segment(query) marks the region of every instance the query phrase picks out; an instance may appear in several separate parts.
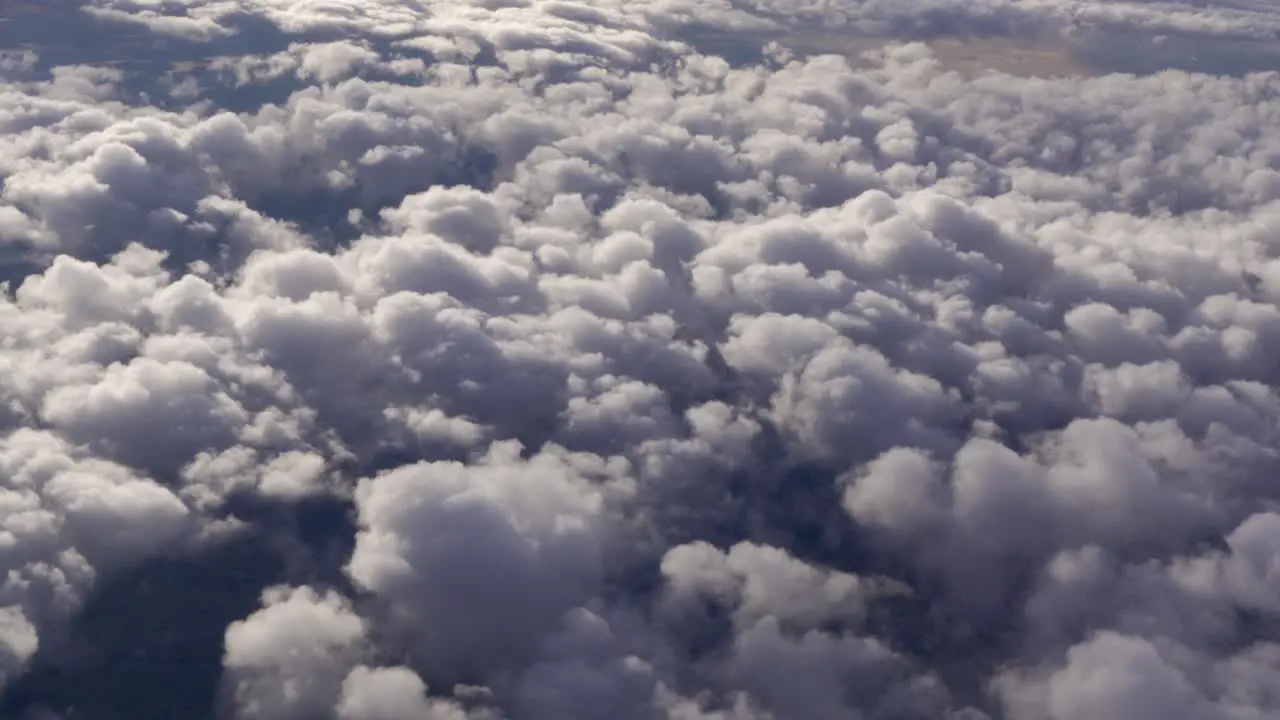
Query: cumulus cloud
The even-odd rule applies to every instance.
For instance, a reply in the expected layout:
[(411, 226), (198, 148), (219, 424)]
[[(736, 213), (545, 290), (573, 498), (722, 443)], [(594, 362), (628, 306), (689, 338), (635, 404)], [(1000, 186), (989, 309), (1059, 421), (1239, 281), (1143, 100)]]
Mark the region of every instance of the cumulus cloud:
[[(1280, 260), (1280, 104), (1275, 73), (1060, 74), (1050, 78), (958, 72), (932, 44), (881, 42), (817, 53), (811, 21), (892, 40), (960, 32), (1017, 37), (1070, 21), (1077, 33), (1122, 29), (1254, 42), (1280, 22), (1262, 6), (1135, 3), (766, 2), (472, 3), (94, 0), (86, 13), (192, 55), (164, 71), (169, 94), (153, 98), (155, 67), (46, 66), (33, 54), (0, 57), (0, 496), (0, 683), (11, 687), (43, 662), (114, 581), (160, 557), (205, 562), (227, 536), (260, 533), (288, 561), (234, 622), (219, 624), (222, 695), (207, 702), (241, 718), (348, 720), (422, 719), (915, 720), (1259, 720), (1280, 713), (1280, 496), (1272, 481), (1280, 464)], [(707, 40), (781, 38), (750, 61)]]

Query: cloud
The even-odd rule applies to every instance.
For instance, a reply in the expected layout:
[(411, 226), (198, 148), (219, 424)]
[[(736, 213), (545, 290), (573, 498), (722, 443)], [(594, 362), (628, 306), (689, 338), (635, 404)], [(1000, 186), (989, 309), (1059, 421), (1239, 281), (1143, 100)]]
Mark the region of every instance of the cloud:
[(49, 431), (21, 428), (9, 431), (0, 442), (0, 467), (5, 475), (2, 561), (7, 578), (0, 591), (4, 603), (3, 630), (0, 634), (0, 675), (6, 683), (13, 680), (39, 648), (41, 632), (66, 620), (81, 607), (98, 575), (185, 541), (196, 530), (192, 511), (172, 491), (124, 466), (96, 458)]
[[(905, 40), (973, 31), (1016, 38), (1070, 18), (1082, 32), (1183, 32), (1206, 41), (1265, 32), (1276, 19), (1259, 7), (1113, 4), (496, 3), (100, 2), (86, 9), (166, 48), (206, 48), (163, 71), (173, 92), (160, 99), (155, 66), (46, 65), (7, 54), (0, 117), (0, 496), (0, 682), (13, 685), (32, 664), (56, 663), (60, 640), (115, 581), (166, 555), (212, 563), (223, 537), (258, 533), (286, 562), (238, 621), (219, 626), (225, 709), (241, 717), (351, 720), (549, 718), (1016, 720), (1173, 717), (1250, 720), (1277, 713), (1277, 450), (1280, 271), (1272, 244), (1280, 214), (1280, 108), (1273, 74), (961, 74), (935, 44), (884, 42), (818, 54), (810, 21)], [(752, 62), (705, 47), (711, 30), (779, 41)]]
[(263, 594), (263, 608), (247, 618), (228, 626), (224, 664), (235, 683), (235, 704), (245, 717), (304, 717), (329, 710), (333, 701), (328, 695), (337, 695), (350, 656), (357, 657), (366, 630), (364, 621), (353, 613), (345, 600), (332, 592), (321, 594), (308, 588), (272, 588)]

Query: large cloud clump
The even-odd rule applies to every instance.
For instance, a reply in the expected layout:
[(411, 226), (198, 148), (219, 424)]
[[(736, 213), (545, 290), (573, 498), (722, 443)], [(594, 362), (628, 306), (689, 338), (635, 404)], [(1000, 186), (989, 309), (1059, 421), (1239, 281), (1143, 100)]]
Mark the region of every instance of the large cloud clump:
[(161, 554), (200, 553), (253, 526), (242, 504), (338, 502), (351, 510), (346, 550), (326, 579), (288, 577), (262, 590), (259, 609), (226, 627), (222, 679), (228, 713), (259, 720), (830, 720), (1266, 720), (1280, 710), (1280, 90), (1280, 74), (962, 78), (920, 44), (887, 45), (858, 59), (769, 48), (762, 63), (735, 63), (681, 43), (680, 27), (759, 28), (811, 16), (918, 33), (925, 23), (1005, 32), (1071, 18), (1223, 37), (1280, 25), (1260, 8), (1147, 4), (869, 3), (467, 3), (101, 0), (86, 8), (97, 18), (216, 48), (268, 26), (288, 42), (173, 69), (163, 98), (133, 93), (128, 68), (41, 67), (35, 55), (6, 55), (0, 97), (0, 256), (7, 285), (0, 303), (0, 683), (11, 683), (111, 577)]

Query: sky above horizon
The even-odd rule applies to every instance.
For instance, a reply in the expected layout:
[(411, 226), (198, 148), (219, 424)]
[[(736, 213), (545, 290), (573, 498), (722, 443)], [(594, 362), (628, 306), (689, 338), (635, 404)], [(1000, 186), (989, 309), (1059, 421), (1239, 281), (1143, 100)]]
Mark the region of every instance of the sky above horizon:
[(1280, 712), (1280, 3), (1060, 0), (13, 0), (0, 7), (0, 718), (44, 720), (1276, 720)]

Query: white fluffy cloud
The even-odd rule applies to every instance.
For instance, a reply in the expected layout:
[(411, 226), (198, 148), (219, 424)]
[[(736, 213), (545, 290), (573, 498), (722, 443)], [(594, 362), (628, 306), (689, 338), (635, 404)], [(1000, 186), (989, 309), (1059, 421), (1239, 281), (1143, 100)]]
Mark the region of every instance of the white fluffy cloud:
[[(262, 520), (244, 506), (337, 507), (352, 519), (322, 529), (258, 528), (338, 550), (290, 568), (223, 637), (224, 700), (243, 718), (356, 720), (640, 719), (1094, 720), (1260, 720), (1280, 713), (1280, 494), (1272, 481), (1280, 464), (1280, 260), (1280, 106), (1274, 73), (966, 77), (925, 44), (877, 44), (860, 57), (813, 53), (812, 20), (901, 38), (974, 30), (1008, 37), (1059, 23), (1220, 39), (1280, 28), (1264, 7), (1140, 3), (760, 2), (526, 3), (99, 0), (89, 14), (205, 53), (166, 70), (171, 96), (157, 99), (133, 84), (156, 68), (46, 67), (37, 58), (5, 55), (0, 99), (0, 496), (0, 682), (11, 682), (118, 574), (167, 552), (191, 555)], [(750, 62), (706, 39), (783, 37), (797, 33)]]

